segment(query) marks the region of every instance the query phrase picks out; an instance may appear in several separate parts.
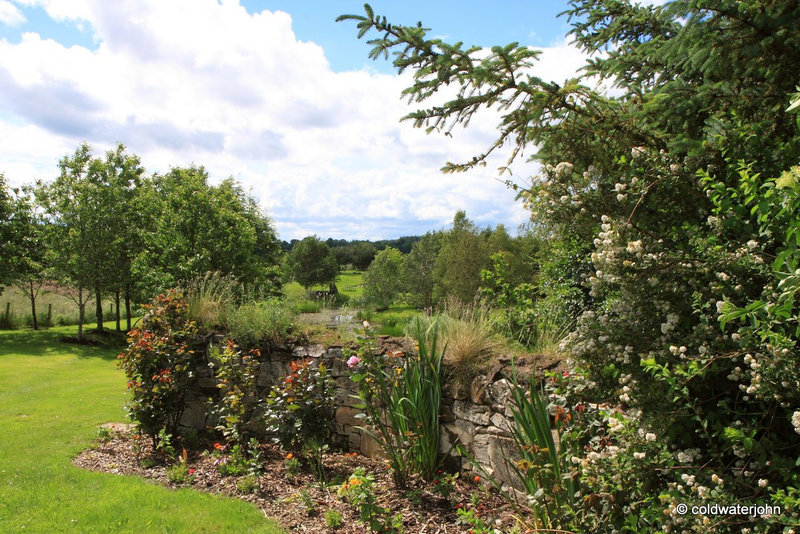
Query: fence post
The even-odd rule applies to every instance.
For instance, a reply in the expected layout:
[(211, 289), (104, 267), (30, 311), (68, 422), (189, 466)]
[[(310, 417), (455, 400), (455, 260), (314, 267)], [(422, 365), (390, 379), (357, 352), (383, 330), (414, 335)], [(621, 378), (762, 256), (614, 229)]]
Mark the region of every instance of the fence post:
[(48, 325), (52, 325), (52, 303), (49, 303), (48, 305), (47, 320)]
[(5, 316), (6, 321), (10, 321), (10, 309), (11, 303), (7, 301)]

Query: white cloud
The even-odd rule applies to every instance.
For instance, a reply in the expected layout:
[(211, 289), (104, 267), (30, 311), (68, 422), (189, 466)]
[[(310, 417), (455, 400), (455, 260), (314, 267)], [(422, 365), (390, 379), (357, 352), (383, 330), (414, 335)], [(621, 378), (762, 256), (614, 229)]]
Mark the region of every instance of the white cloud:
[[(467, 130), (456, 129), (453, 139), (423, 132), (397, 120), (410, 111), (399, 95), (411, 78), (376, 73), (373, 69), (333, 73), (320, 46), (296, 40), (289, 14), (265, 11), (251, 16), (234, 0), (149, 0), (106, 2), (99, 0), (20, 0), (21, 4), (40, 4), (54, 20), (83, 22), (99, 44), (94, 51), (76, 46), (67, 48), (33, 33), (25, 34), (17, 45), (0, 40), (0, 169), (13, 184), (57, 175), (56, 161), (86, 139), (99, 153), (120, 140), (141, 157), (149, 171), (164, 171), (174, 165), (203, 164), (217, 180), (233, 175), (252, 191), (275, 221), (284, 240), (315, 233), (322, 236), (374, 238), (419, 233), (446, 225), (459, 208), (481, 224), (504, 222), (510, 229), (527, 219), (512, 192), (494, 178), (503, 156), (493, 157), (486, 168), (459, 175), (442, 175), (438, 169), (447, 161), (463, 161), (486, 149), (495, 134), (498, 116), (490, 113), (475, 118)], [(574, 49), (565, 44), (546, 49), (535, 71), (538, 76), (559, 79), (570, 76), (582, 62)], [(522, 162), (515, 169), (521, 178), (535, 169)]]
[(10, 26), (15, 26), (24, 23), (26, 19), (16, 6), (11, 3), (7, 0), (0, 0), (0, 24), (4, 24)]

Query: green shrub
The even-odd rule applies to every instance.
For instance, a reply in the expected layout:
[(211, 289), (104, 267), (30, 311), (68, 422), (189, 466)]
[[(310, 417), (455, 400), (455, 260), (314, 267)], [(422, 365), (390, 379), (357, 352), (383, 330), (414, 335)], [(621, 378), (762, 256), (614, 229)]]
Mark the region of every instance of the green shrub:
[(124, 371), (128, 379), (129, 400), (126, 406), (129, 415), (140, 430), (152, 438), (154, 446), (158, 445), (160, 431), (165, 430), (174, 436), (178, 435), (178, 425), (186, 405), (186, 395), (195, 379), (198, 366), (205, 364), (203, 356), (204, 347), (197, 324), (188, 317), (188, 303), (179, 292), (172, 290), (168, 294), (159, 296), (149, 305), (145, 306), (146, 311), (139, 328), (129, 332), (129, 345), (118, 357), (120, 366)]
[(228, 312), (225, 317), (225, 326), (231, 337), (243, 348), (251, 348), (258, 347), (265, 343), (280, 344), (287, 339), (293, 328), (295, 317), (294, 311), (283, 301), (276, 299), (266, 301), (245, 304)]
[(325, 513), (325, 521), (328, 528), (334, 529), (338, 529), (343, 525), (343, 521), (341, 513), (337, 510), (333, 509), (328, 509)]
[(259, 489), (258, 477), (254, 475), (247, 475), (238, 479), (236, 483), (237, 489), (240, 493), (247, 494), (251, 494), (256, 493)]
[(229, 443), (245, 446), (254, 436), (256, 429), (252, 423), (253, 414), (258, 412), (260, 403), (256, 393), (256, 387), (257, 377), (260, 366), (259, 360), (260, 352), (255, 348), (246, 353), (242, 353), (233, 341), (228, 340), (222, 350), (218, 352), (215, 359), (217, 364), (216, 375), (219, 381), (217, 386), (220, 391), (220, 396), (213, 409), (219, 422), (215, 429), (221, 432)]
[(166, 473), (168, 481), (175, 484), (181, 484), (192, 483), (194, 479), (187, 464), (182, 462), (179, 462), (167, 468)]
[(312, 442), (323, 444), (328, 437), (330, 426), (333, 416), (334, 384), (325, 365), (321, 363), (315, 367), (311, 359), (303, 361), (293, 361), (290, 365), (290, 373), (273, 386), (267, 396), (264, 417), (267, 429), (273, 436), (273, 440), (285, 450), (294, 452), (301, 455), (307, 452), (308, 445)]

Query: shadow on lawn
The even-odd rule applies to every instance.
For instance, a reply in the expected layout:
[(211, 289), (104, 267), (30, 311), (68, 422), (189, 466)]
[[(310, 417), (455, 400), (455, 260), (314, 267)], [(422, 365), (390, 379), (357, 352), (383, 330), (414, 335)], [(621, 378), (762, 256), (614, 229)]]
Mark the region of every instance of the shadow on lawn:
[(113, 332), (112, 335), (98, 336), (89, 330), (84, 331), (87, 341), (83, 343), (69, 342), (76, 339), (77, 329), (73, 327), (57, 327), (38, 331), (28, 330), (0, 330), (0, 357), (9, 354), (23, 354), (33, 356), (46, 356), (69, 353), (73, 354), (80, 358), (100, 358), (113, 361), (126, 345), (124, 333)]

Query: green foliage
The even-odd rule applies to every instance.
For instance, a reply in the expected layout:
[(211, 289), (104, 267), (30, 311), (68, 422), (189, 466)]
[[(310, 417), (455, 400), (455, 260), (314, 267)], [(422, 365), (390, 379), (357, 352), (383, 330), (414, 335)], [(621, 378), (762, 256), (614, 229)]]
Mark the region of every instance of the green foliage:
[[(252, 348), (259, 347), (266, 343), (277, 345), (287, 340), (294, 326), (295, 312), (284, 300), (272, 299), (266, 301), (251, 303), (246, 303), (228, 312), (225, 317), (225, 327), (231, 337), (244, 348)], [(298, 302), (297, 309), (302, 308)]]
[(404, 260), (402, 254), (396, 249), (388, 247), (377, 254), (364, 275), (364, 295), (367, 301), (377, 304), (381, 308), (387, 308), (402, 290), (401, 269)]
[(474, 509), (458, 508), (457, 511), (457, 524), (466, 526), (470, 528), (469, 532), (473, 534), (495, 534), (496, 530), (491, 526), (491, 522), (481, 517)]
[(488, 251), (486, 242), (476, 226), (468, 219), (463, 211), (458, 211), (454, 217), (452, 229), (442, 234), (441, 241), (441, 247), (436, 258), (435, 277), (436, 281), (434, 297), (442, 301), (448, 298), (456, 298), (464, 302), (471, 302), (476, 298), (481, 282), (480, 273), (488, 261)]
[(228, 442), (244, 446), (254, 437), (252, 424), (253, 414), (258, 412), (259, 404), (256, 392), (257, 379), (260, 363), (259, 359), (260, 353), (257, 349), (253, 349), (243, 354), (232, 340), (228, 340), (223, 349), (217, 353), (215, 359), (217, 386), (220, 391), (220, 397), (214, 409), (219, 422), (217, 428)]
[(254, 475), (246, 475), (237, 479), (236, 484), (237, 489), (240, 493), (247, 494), (253, 494), (259, 492), (259, 484), (258, 477)]
[(441, 234), (429, 232), (413, 245), (412, 249), (404, 258), (401, 272), (404, 290), (409, 293), (412, 303), (421, 308), (431, 308), (433, 304), (433, 299), (435, 284), (436, 263), (440, 248)]
[(234, 277), (238, 282), (265, 288), (266, 292), (278, 290), (279, 245), (271, 221), (260, 210), (256, 202), (232, 178), (215, 185), (209, 185), (207, 171), (202, 167), (193, 167), (174, 168), (164, 175), (157, 175), (142, 185), (141, 196), (146, 220), (143, 224), (144, 235), (142, 249), (134, 262), (134, 270), (143, 289), (170, 287), (185, 284), (211, 271)]
[(166, 471), (168, 481), (172, 483), (181, 485), (184, 484), (191, 484), (194, 482), (193, 469), (189, 469), (188, 464), (188, 457), (186, 449), (183, 449), (181, 457), (178, 462), (168, 467)]
[(443, 353), (438, 344), (438, 332), (436, 324), (425, 333), (418, 321), (417, 332), (419, 347), (417, 352), (404, 355), (400, 353), (378, 354), (368, 342), (362, 344), (356, 353), (350, 356), (348, 363), (356, 372), (350, 377), (358, 385), (359, 393), (368, 427), (364, 428), (379, 444), (388, 458), (395, 487), (405, 489), (410, 473), (415, 472), (427, 480), (433, 480), (440, 462), (439, 451), (439, 410), (441, 398), (442, 365)]
[(338, 272), (338, 264), (335, 257), (328, 246), (314, 235), (305, 238), (294, 246), (287, 259), (288, 270), (294, 280), (298, 282), (307, 289), (314, 285), (334, 283)]
[(285, 467), (286, 477), (290, 479), (300, 473), (301, 464), (298, 458), (294, 457), (293, 453), (288, 453), (286, 458), (284, 462)]
[(138, 328), (130, 332), (128, 348), (119, 355), (119, 364), (127, 376), (130, 399), (126, 406), (129, 414), (141, 431), (151, 436), (155, 446), (159, 441), (159, 432), (165, 430), (174, 436), (178, 436), (178, 425), (186, 405), (185, 400), (186, 394), (196, 377), (198, 366), (204, 364), (202, 354), (204, 348), (201, 335), (195, 323), (188, 318), (188, 304), (181, 294), (171, 290), (168, 294), (158, 296), (151, 304), (144, 307), (146, 312)]
[(540, 291), (534, 284), (524, 282), (515, 285), (511, 282), (507, 258), (502, 252), (491, 255), (493, 265), (491, 270), (483, 270), (481, 274), (483, 285), (481, 289), (482, 296), (490, 302), (493, 308), (498, 310), (499, 318), (496, 322), (496, 326), (506, 337), (517, 341), (537, 354), (556, 352), (558, 344), (569, 333), (571, 322), (565, 312), (563, 304), (553, 296), (542, 298)]
[(307, 453), (315, 447), (321, 447), (328, 437), (329, 429), (333, 416), (334, 384), (325, 365), (321, 363), (315, 366), (311, 359), (303, 361), (292, 361), (290, 365), (290, 373), (273, 386), (267, 396), (264, 417), (267, 429), (273, 436), (273, 440), (285, 450), (300, 454)]
[(325, 520), (327, 527), (333, 529), (337, 529), (344, 525), (341, 513), (337, 510), (333, 509), (328, 509), (325, 513)]
[(525, 490), (533, 499), (532, 507), (541, 526), (545, 528), (556, 528), (560, 525), (570, 523), (570, 515), (575, 508), (574, 498), (576, 485), (568, 464), (573, 453), (566, 446), (569, 441), (559, 438), (559, 428), (563, 422), (571, 420), (572, 415), (559, 406), (556, 407), (555, 429), (551, 424), (547, 398), (543, 391), (538, 391), (534, 378), (530, 379), (527, 388), (519, 383), (514, 371), (511, 382), (511, 403), (510, 408), (513, 421), (512, 436), (519, 461), (508, 463)]
[(331, 250), (336, 258), (338, 265), (343, 268), (348, 265), (355, 269), (364, 270), (370, 265), (377, 252), (375, 247), (372, 243), (366, 242), (354, 242), (339, 246), (331, 246)]
[[(19, 256), (16, 243), (19, 241), (19, 235), (14, 226), (13, 217), (14, 208), (12, 195), (6, 183), (4, 175), (0, 172), (0, 255), (4, 258), (14, 258)], [(0, 270), (0, 287), (4, 288), (9, 285), (15, 278), (11, 262), (4, 262)]]

